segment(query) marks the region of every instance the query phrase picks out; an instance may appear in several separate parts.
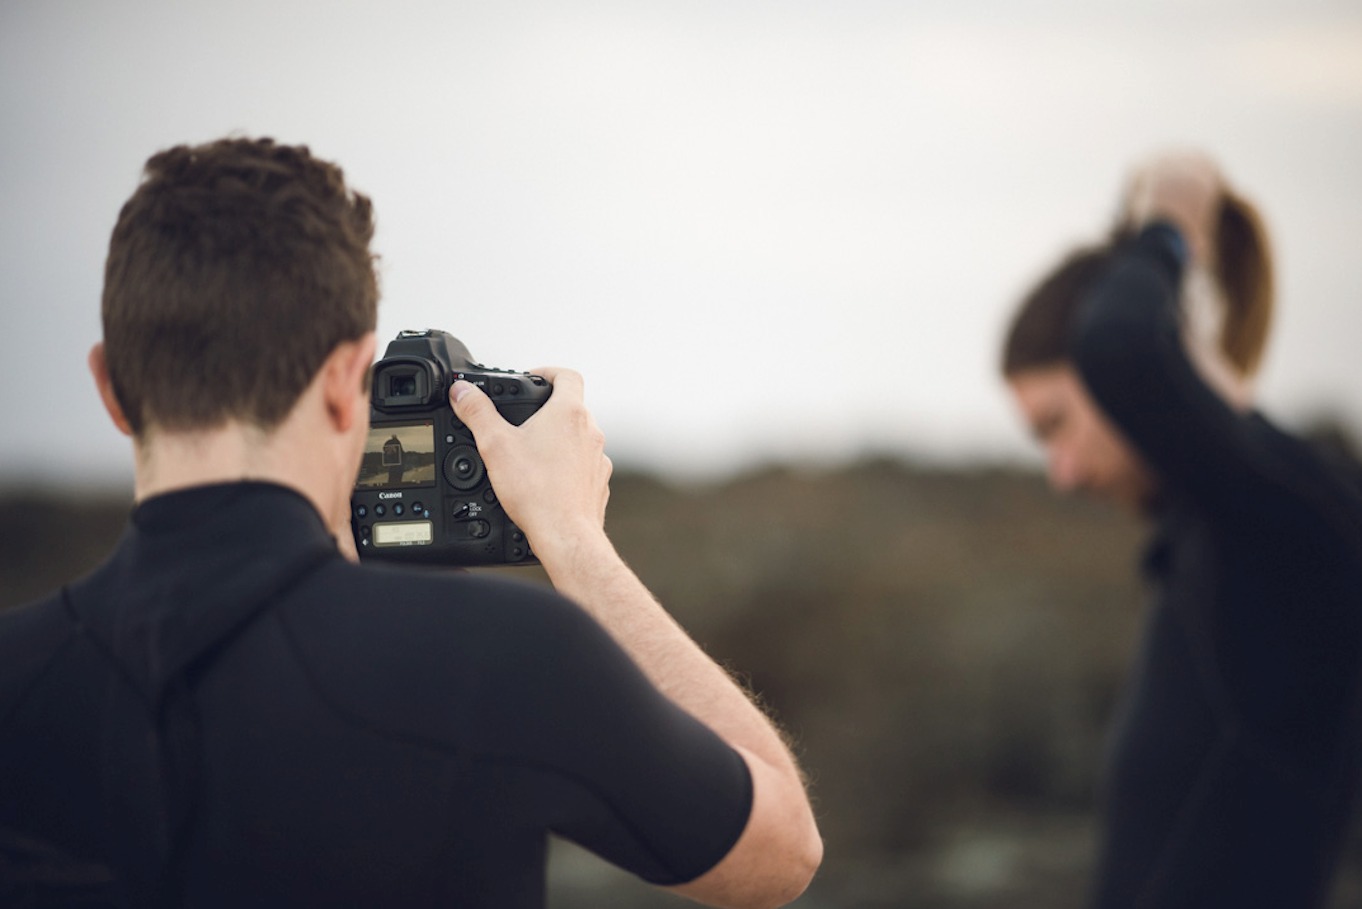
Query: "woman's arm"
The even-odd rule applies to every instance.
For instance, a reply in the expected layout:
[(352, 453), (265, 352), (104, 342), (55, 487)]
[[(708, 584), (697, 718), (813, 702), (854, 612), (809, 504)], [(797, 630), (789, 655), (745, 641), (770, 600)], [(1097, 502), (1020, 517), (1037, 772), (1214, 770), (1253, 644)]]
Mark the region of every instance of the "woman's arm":
[(1273, 455), (1261, 445), (1261, 423), (1247, 416), (1237, 398), (1204, 364), (1215, 356), (1192, 357), (1180, 307), (1184, 273), (1188, 267), (1206, 267), (1213, 248), (1214, 224), (1223, 187), (1212, 163), (1198, 156), (1180, 156), (1158, 160), (1139, 172), (1127, 197), (1126, 225), (1137, 233), (1117, 250), (1111, 266), (1080, 306), (1071, 341), (1071, 356), (1092, 397), (1159, 476), (1160, 482), (1234, 510), (1246, 507), (1244, 491), (1261, 487), (1275, 472)]

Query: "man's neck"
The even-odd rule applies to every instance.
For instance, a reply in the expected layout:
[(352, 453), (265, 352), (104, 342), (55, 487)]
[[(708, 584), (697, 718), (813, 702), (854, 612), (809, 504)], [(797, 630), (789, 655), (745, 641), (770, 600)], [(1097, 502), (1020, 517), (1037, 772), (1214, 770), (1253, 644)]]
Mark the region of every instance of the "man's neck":
[(289, 433), (286, 428), (269, 431), (233, 420), (219, 427), (185, 432), (150, 430), (135, 447), (135, 499), (139, 502), (160, 494), (198, 486), (245, 481), (271, 482), (293, 489), (309, 499), (329, 525), (339, 517), (331, 513), (336, 507), (334, 491), (325, 471), (317, 469), (318, 465), (302, 463), (297, 445), (289, 445)]

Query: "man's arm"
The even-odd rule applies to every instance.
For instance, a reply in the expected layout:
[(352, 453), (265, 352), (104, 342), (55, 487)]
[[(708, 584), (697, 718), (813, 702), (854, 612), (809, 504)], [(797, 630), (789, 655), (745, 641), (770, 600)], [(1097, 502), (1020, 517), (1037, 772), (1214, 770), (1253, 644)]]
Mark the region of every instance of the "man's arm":
[(450, 394), (455, 413), (472, 430), (501, 504), (526, 534), (555, 587), (590, 613), (617, 641), (663, 693), (711, 728), (745, 759), (753, 780), (753, 806), (744, 832), (729, 854), (707, 873), (675, 891), (717, 907), (782, 906), (803, 892), (822, 859), (822, 845), (800, 772), (777, 730), (731, 678), (697, 646), (624, 563), (603, 531), (612, 465), (604, 452), (604, 437), (583, 404), (582, 378), (571, 370), (541, 370), (554, 386), (553, 396), (532, 418), (516, 428), (502, 419), (489, 399), (468, 383), (456, 383)]

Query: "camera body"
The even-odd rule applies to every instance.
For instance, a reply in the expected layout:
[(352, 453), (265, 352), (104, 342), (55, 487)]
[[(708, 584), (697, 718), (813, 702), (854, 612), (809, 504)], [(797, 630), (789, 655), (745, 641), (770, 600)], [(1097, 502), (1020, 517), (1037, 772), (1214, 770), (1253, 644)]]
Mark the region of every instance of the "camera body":
[(360, 557), (459, 566), (537, 563), (524, 536), (501, 508), (469, 429), (454, 416), (447, 397), (454, 381), (465, 380), (484, 390), (507, 421), (519, 426), (541, 407), (553, 390), (544, 377), (484, 366), (474, 361), (465, 345), (445, 331), (401, 331), (373, 368), (370, 426), (358, 477), (351, 499), (351, 524)]

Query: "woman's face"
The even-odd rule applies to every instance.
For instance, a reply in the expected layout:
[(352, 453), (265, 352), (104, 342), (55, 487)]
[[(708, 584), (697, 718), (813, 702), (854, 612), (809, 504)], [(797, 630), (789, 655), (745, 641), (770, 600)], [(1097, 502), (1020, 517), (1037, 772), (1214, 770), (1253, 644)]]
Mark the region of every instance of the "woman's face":
[(1066, 363), (1023, 370), (1009, 377), (1008, 384), (1027, 424), (1046, 452), (1049, 483), (1059, 492), (1080, 492), (1135, 510), (1142, 510), (1151, 499), (1156, 487), (1154, 477), (1131, 446), (1095, 404), (1072, 366)]

